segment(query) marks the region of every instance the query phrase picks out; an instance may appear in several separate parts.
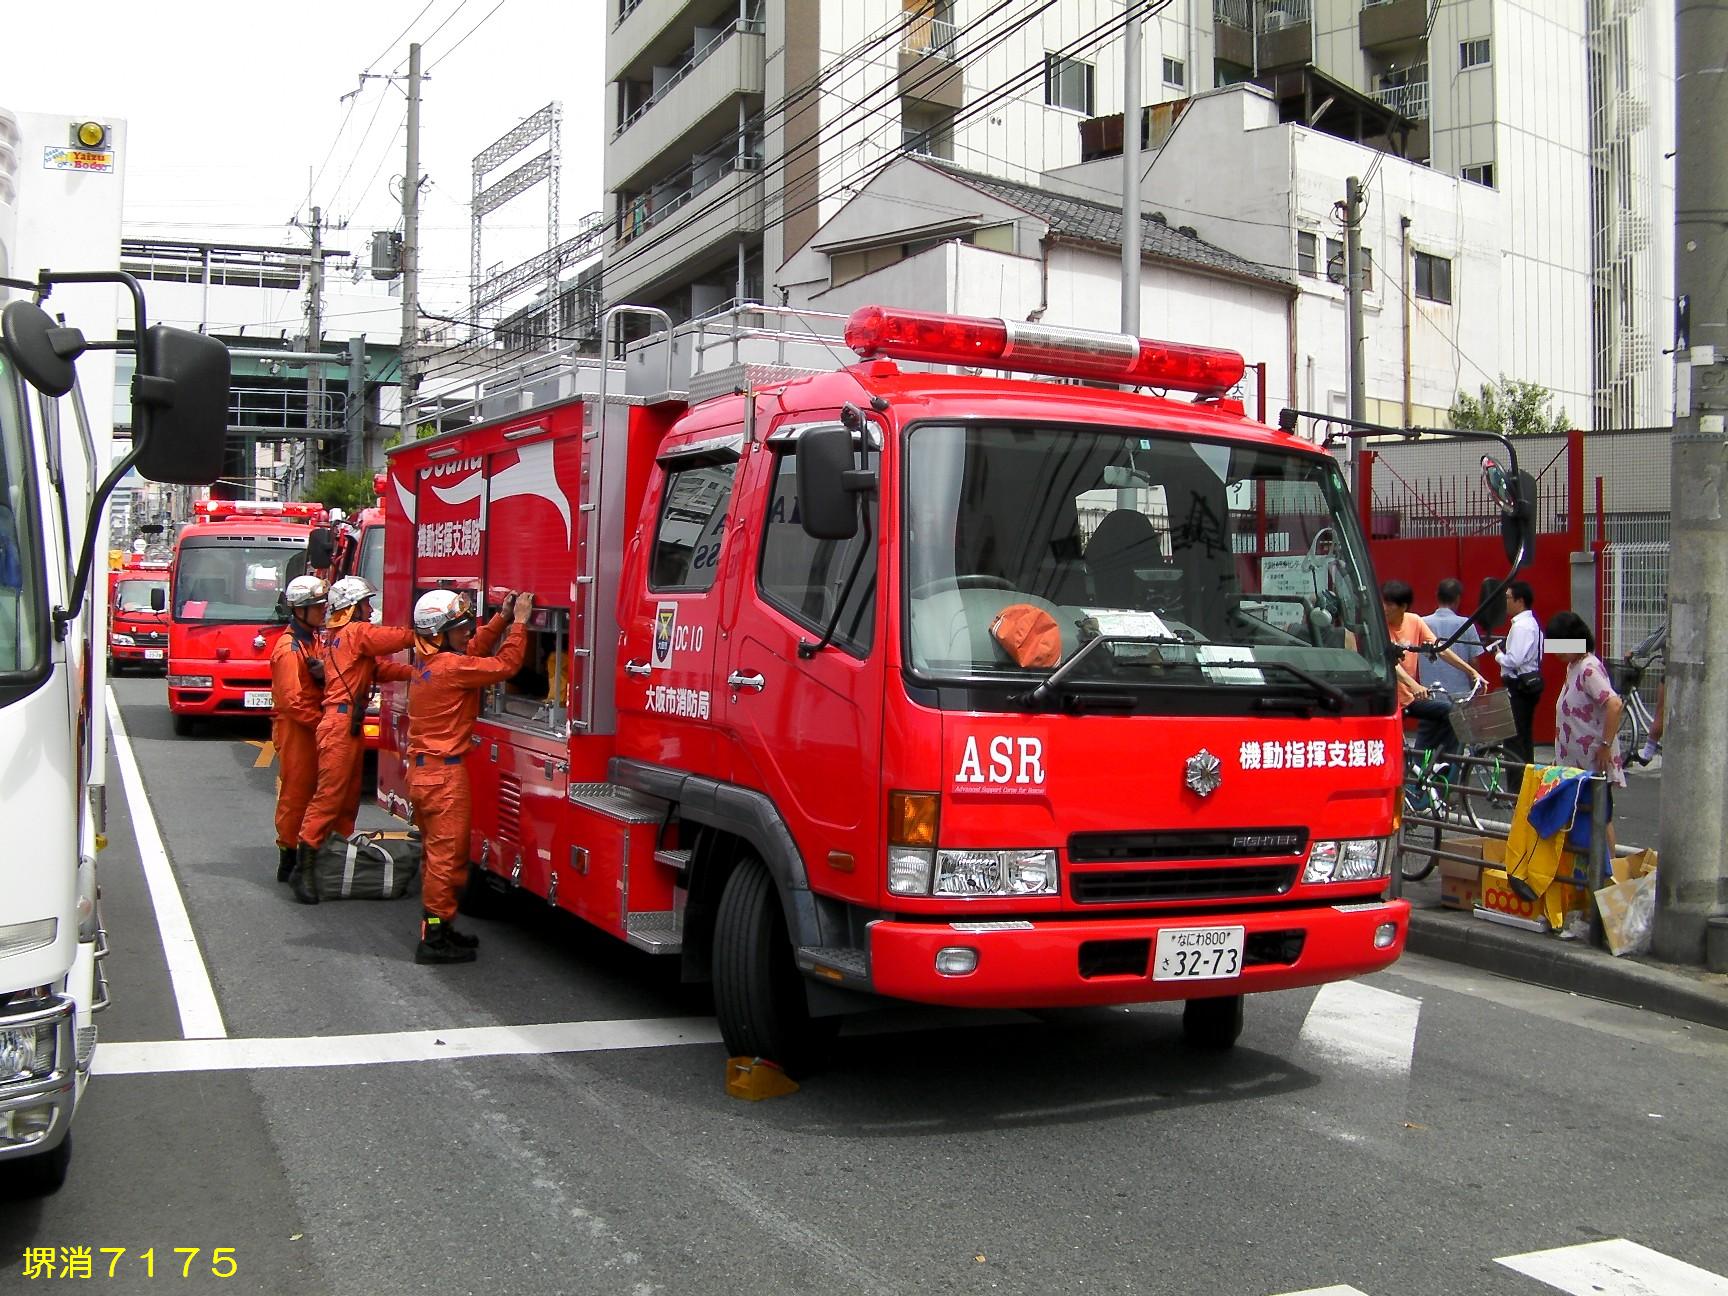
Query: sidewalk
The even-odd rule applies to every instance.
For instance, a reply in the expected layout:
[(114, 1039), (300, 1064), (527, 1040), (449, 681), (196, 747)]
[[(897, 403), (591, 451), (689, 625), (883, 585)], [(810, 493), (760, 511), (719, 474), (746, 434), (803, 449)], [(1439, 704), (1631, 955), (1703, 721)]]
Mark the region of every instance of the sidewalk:
[[(1728, 976), (1638, 956), (1618, 957), (1583, 943), (1509, 928), (1475, 918), (1471, 913), (1440, 908), (1439, 870), (1420, 882), (1405, 883), (1403, 895), (1413, 904), (1407, 948), (1414, 953), (1444, 959), (1510, 978), (1659, 1013), (1728, 1030)], [(1661, 796), (1660, 761), (1645, 769), (1628, 769), (1628, 787), (1615, 795), (1615, 823), (1621, 844), (1657, 847)]]

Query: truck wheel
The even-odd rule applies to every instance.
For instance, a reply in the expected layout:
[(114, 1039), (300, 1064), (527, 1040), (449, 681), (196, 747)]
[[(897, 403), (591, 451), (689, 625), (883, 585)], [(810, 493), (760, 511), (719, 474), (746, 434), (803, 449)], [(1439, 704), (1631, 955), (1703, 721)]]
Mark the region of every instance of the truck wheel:
[(53, 1150), (7, 1163), (5, 1177), (11, 1194), (20, 1199), (51, 1195), (61, 1188), (66, 1179), (72, 1152), (72, 1136), (69, 1132)]
[(180, 713), (172, 713), (172, 730), (175, 736), (183, 738), (193, 735), (195, 721), (191, 715)]
[(716, 1013), (726, 1047), (732, 1056), (759, 1057), (774, 1062), (793, 1077), (817, 1067), (839, 1028), (839, 1019), (810, 1017), (801, 974), (797, 970), (778, 894), (766, 867), (756, 858), (744, 857), (727, 880), (717, 912), (713, 940), (712, 984)]
[(1186, 1041), (1194, 1047), (1217, 1050), (1228, 1049), (1235, 1044), (1243, 1028), (1244, 1020), (1243, 995), (1187, 1000), (1184, 1006), (1183, 1029)]

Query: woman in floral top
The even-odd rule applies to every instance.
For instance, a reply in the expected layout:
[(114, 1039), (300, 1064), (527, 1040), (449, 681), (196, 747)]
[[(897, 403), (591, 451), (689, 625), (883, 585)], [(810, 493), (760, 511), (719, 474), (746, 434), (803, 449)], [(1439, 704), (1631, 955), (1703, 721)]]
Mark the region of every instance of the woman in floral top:
[[(1626, 786), (1617, 740), (1624, 703), (1612, 687), (1606, 667), (1595, 654), (1596, 639), (1584, 620), (1574, 612), (1564, 610), (1550, 619), (1545, 632), (1549, 647), (1566, 664), (1567, 674), (1557, 703), (1555, 764), (1607, 774), (1614, 785)], [(1584, 651), (1559, 651), (1561, 641), (1573, 641), (1567, 645)]]

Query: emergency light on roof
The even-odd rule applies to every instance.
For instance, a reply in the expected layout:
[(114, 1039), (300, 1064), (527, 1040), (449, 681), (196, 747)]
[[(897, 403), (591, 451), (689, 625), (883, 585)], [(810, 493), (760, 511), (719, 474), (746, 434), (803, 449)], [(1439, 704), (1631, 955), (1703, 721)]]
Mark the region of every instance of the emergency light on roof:
[(212, 522), (238, 518), (275, 518), (309, 522), (322, 518), (325, 509), (320, 503), (295, 501), (281, 502), (209, 499), (194, 502), (193, 509), (195, 521)]
[(1127, 335), (1009, 321), (864, 306), (852, 313), (845, 330), (845, 343), (865, 359), (881, 357), (1038, 373), (1047, 375), (1206, 393), (1222, 393), (1240, 381), (1246, 365), (1242, 355), (1228, 350), (1142, 339)]

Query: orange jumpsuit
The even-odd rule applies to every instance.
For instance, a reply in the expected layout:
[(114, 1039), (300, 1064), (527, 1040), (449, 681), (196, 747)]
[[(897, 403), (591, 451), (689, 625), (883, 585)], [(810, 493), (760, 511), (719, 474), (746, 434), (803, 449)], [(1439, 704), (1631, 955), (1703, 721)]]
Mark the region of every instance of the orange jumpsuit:
[(313, 681), (307, 662), (317, 657), (316, 631), (293, 621), (274, 643), (270, 656), (274, 710), (272, 740), (280, 771), (275, 825), (277, 845), (291, 850), (299, 840), (299, 830), (317, 778), (317, 749), (315, 732), (322, 713), (322, 688)]
[(381, 662), (375, 659), (408, 648), (415, 639), (411, 628), (374, 625), (368, 622), (351, 622), (324, 633), (322, 649), (325, 671), (323, 710), (316, 731), (318, 766), (315, 789), (300, 826), (299, 841), (316, 849), (333, 833), (346, 837), (352, 833), (359, 804), (364, 742), (355, 719), (362, 721), (374, 680), (398, 681), (410, 679), (410, 667), (400, 663)]
[(428, 656), (417, 651), (408, 690), (408, 786), (423, 844), (422, 902), (425, 913), (453, 921), (468, 867), (472, 802), (465, 759), (484, 688), (513, 676), (521, 668), (527, 645), (525, 626), (511, 624), (496, 657), (486, 656), (509, 623), (501, 613), (472, 635), (468, 653), (440, 652)]

